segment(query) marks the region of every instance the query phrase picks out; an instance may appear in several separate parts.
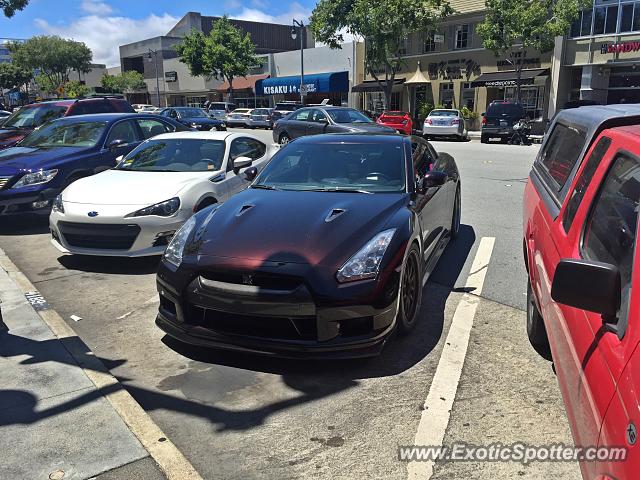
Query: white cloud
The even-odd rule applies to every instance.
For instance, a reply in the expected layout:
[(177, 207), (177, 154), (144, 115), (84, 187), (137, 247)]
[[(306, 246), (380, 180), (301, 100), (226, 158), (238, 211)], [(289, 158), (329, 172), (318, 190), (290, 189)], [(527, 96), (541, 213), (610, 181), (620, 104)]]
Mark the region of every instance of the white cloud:
[(93, 52), (93, 62), (98, 63), (103, 63), (109, 66), (120, 65), (119, 52), (119, 46), (157, 36), (164, 35), (176, 24), (179, 19), (168, 14), (158, 16), (153, 14), (145, 18), (137, 20), (125, 17), (89, 15), (79, 18), (73, 22), (65, 25), (51, 24), (42, 19), (35, 19), (35, 25), (46, 34), (58, 35), (64, 38), (69, 38), (86, 43)]
[(294, 18), (307, 24), (312, 11), (297, 2), (294, 2), (290, 4), (288, 11), (278, 15), (271, 15), (257, 8), (250, 8), (246, 7), (238, 14), (233, 16), (233, 18), (244, 20), (268, 23), (291, 25)]
[(81, 10), (86, 13), (92, 15), (108, 15), (112, 13), (113, 9), (110, 5), (103, 1), (95, 0), (83, 0), (80, 6)]
[(227, 11), (231, 10), (235, 10), (241, 7), (241, 2), (238, 0), (225, 0), (224, 4), (225, 8)]

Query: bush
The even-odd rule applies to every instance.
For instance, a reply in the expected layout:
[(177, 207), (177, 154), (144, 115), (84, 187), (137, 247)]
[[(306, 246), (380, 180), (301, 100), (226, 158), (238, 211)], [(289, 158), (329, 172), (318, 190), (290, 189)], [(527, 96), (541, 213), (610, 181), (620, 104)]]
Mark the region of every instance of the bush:
[(462, 115), (464, 119), (474, 120), (478, 118), (479, 117), (478, 113), (470, 109), (466, 106), (463, 106), (460, 110)]

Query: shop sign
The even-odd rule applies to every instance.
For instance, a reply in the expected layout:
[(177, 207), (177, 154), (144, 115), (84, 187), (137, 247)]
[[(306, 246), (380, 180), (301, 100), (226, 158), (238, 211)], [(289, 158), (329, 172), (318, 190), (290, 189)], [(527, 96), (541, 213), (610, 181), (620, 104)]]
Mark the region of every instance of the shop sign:
[(177, 82), (178, 78), (177, 73), (176, 71), (169, 71), (165, 72), (165, 81), (168, 82)]
[(616, 53), (621, 53), (636, 52), (640, 50), (640, 42), (635, 41), (626, 42), (612, 43), (611, 44), (605, 43), (601, 45), (601, 54)]
[[(540, 68), (541, 64), (540, 58), (525, 58), (521, 60), (522, 68)], [(514, 61), (506, 60), (498, 60), (497, 63), (498, 70), (509, 70), (514, 69)], [(518, 60), (515, 60), (515, 63), (518, 63)]]
[(484, 86), (489, 88), (492, 87), (496, 88), (514, 86), (518, 85), (516, 80), (496, 80), (494, 81), (487, 81)]
[[(275, 85), (273, 86), (264, 86), (263, 89), (265, 95), (293, 94), (300, 92), (300, 85)], [(316, 93), (316, 84), (314, 83), (303, 85), (303, 94)]]

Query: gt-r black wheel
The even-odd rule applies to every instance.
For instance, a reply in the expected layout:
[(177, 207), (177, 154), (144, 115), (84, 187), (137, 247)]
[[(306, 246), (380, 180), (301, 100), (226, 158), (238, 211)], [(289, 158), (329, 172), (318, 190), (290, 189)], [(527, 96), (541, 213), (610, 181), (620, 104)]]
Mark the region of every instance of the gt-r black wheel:
[(456, 194), (455, 196), (453, 212), (451, 228), (451, 236), (454, 240), (458, 237), (460, 229), (461, 209), (461, 201), (460, 186), (456, 190)]
[(281, 145), (285, 145), (289, 143), (290, 139), (290, 138), (286, 133), (282, 133), (279, 138), (279, 144)]
[(408, 254), (401, 274), (400, 297), (400, 304), (397, 321), (399, 333), (404, 334), (410, 332), (416, 325), (420, 309), (422, 293), (422, 280), (420, 254), (416, 245), (413, 245)]

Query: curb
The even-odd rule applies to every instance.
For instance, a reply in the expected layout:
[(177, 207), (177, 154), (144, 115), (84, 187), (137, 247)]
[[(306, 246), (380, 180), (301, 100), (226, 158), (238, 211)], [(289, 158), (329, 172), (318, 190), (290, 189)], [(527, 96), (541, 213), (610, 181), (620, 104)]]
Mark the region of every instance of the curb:
[(109, 371), (58, 313), (47, 304), (36, 288), (0, 248), (0, 266), (14, 282), (33, 306), (35, 301), (46, 308), (33, 308), (47, 325), (98, 390), (103, 392), (105, 398), (160, 468), (169, 480), (203, 480), (196, 470), (125, 388)]

